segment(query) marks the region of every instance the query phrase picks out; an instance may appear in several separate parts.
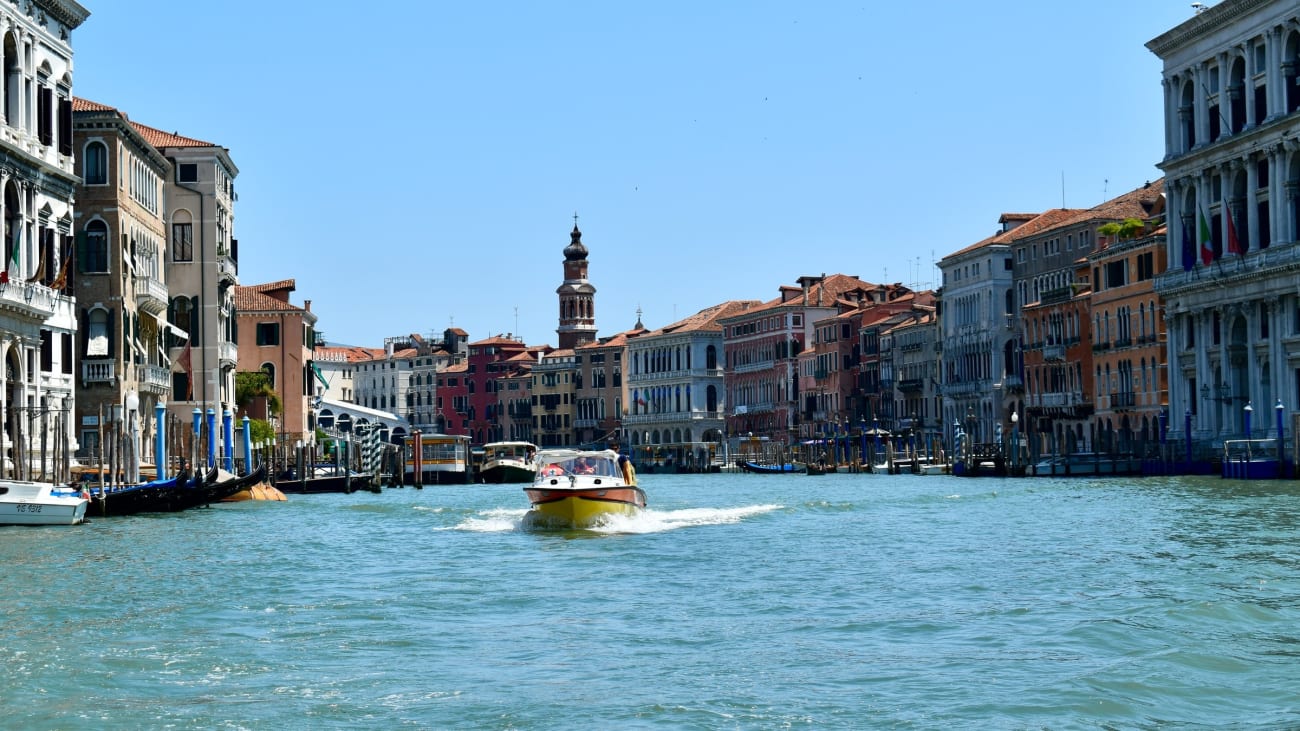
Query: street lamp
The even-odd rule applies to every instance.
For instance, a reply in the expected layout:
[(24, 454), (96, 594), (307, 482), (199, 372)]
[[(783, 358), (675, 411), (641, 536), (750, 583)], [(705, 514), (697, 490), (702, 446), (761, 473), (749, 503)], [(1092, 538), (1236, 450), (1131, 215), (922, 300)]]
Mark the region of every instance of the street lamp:
[(1018, 465), (1019, 448), (1018, 427), (1019, 416), (1017, 411), (1013, 410), (1010, 417), (1012, 426), (1013, 468)]
[(1251, 425), (1253, 410), (1252, 402), (1248, 401), (1243, 410), (1244, 414), (1245, 438), (1249, 440), (1251, 436)]

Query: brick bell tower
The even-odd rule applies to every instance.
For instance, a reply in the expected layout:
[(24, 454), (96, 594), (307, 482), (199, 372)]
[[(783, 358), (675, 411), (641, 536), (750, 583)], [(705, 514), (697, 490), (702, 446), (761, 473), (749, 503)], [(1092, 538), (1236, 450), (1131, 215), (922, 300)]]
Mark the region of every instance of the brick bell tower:
[(595, 341), (597, 333), (594, 304), (596, 289), (587, 279), (588, 264), (587, 259), (588, 250), (583, 244), (577, 222), (578, 217), (575, 212), (570, 244), (564, 248), (564, 281), (556, 290), (559, 302), (558, 348), (563, 349), (572, 349), (581, 344)]

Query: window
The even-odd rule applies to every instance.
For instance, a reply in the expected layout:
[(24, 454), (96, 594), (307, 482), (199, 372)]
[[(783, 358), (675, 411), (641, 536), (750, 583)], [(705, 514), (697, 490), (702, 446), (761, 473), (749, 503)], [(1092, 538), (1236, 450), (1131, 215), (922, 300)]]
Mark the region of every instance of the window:
[(82, 271), (86, 273), (107, 273), (109, 264), (108, 257), (108, 232), (106, 224), (102, 221), (97, 220), (89, 223), (86, 229), (84, 239), (84, 249), (82, 259), (83, 264)]
[(192, 228), (192, 222), (177, 222), (172, 225), (172, 245), (173, 261), (186, 262), (193, 260)]
[(198, 177), (197, 164), (191, 163), (182, 163), (177, 166), (177, 181), (181, 183), (198, 183)]
[(280, 345), (280, 340), (279, 323), (272, 322), (270, 323), (258, 323), (256, 331), (256, 342), (257, 346)]
[(108, 183), (107, 168), (107, 147), (101, 142), (96, 141), (88, 144), (85, 149), (83, 173), (86, 185), (103, 185)]

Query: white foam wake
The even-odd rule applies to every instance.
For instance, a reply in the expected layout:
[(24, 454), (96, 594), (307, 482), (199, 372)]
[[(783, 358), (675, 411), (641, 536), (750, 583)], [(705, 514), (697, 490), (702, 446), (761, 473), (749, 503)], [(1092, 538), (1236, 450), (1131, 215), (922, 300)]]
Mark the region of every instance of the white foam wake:
[[(782, 505), (767, 504), (730, 508), (692, 508), (662, 511), (651, 509), (644, 510), (634, 516), (611, 515), (601, 525), (591, 528), (592, 532), (611, 534), (643, 534), (663, 532), (689, 527), (737, 523), (749, 517), (781, 509)], [(503, 532), (519, 530), (525, 526), (526, 509), (511, 509), (498, 508), (487, 510), (465, 519), (458, 524), (444, 529), (477, 532)]]

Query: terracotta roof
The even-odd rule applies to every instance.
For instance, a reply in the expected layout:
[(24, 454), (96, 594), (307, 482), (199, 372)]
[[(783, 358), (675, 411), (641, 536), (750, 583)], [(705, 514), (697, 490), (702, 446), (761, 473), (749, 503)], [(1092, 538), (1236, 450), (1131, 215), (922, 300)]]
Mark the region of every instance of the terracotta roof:
[(518, 340), (501, 335), (497, 335), (475, 342), (469, 343), (470, 347), (489, 345), (515, 345), (523, 347), (523, 343)]
[(252, 285), (245, 285), (247, 288), (262, 292), (281, 290), (296, 291), (296, 280), (291, 278), (267, 283)]
[(806, 291), (807, 295), (805, 304), (804, 294), (805, 290), (799, 286), (785, 285), (780, 286), (781, 295), (776, 299), (741, 310), (731, 315), (719, 319), (730, 319), (738, 316), (768, 312), (787, 307), (834, 307), (836, 303), (845, 293), (857, 290), (877, 290), (878, 286), (849, 275), (832, 274), (809, 286)]
[(74, 96), (72, 102), (72, 108), (74, 112), (82, 111), (111, 112), (117, 112), (125, 118), (126, 115), (113, 107)]
[(468, 372), (468, 363), (463, 362), (461, 363), (451, 365), (439, 372), (438, 375), (461, 373)]
[(542, 359), (548, 359), (566, 357), (575, 356), (576, 354), (574, 349), (557, 349), (545, 354)]
[(763, 304), (757, 300), (734, 300), (721, 303), (704, 309), (675, 323), (645, 333), (646, 337), (669, 334), (707, 331), (712, 332), (721, 332), (722, 328), (719, 321)]
[(220, 147), (212, 143), (182, 136), (175, 132), (167, 133), (152, 127), (136, 122), (131, 123), (148, 143), (158, 149), (177, 147)]
[(468, 337), (468, 333), (463, 329), (453, 327), (449, 328), (447, 332), (460, 336)]
[(254, 287), (236, 285), (233, 292), (235, 309), (239, 312), (293, 311), (306, 313), (306, 310), (280, 299), (268, 295)]

